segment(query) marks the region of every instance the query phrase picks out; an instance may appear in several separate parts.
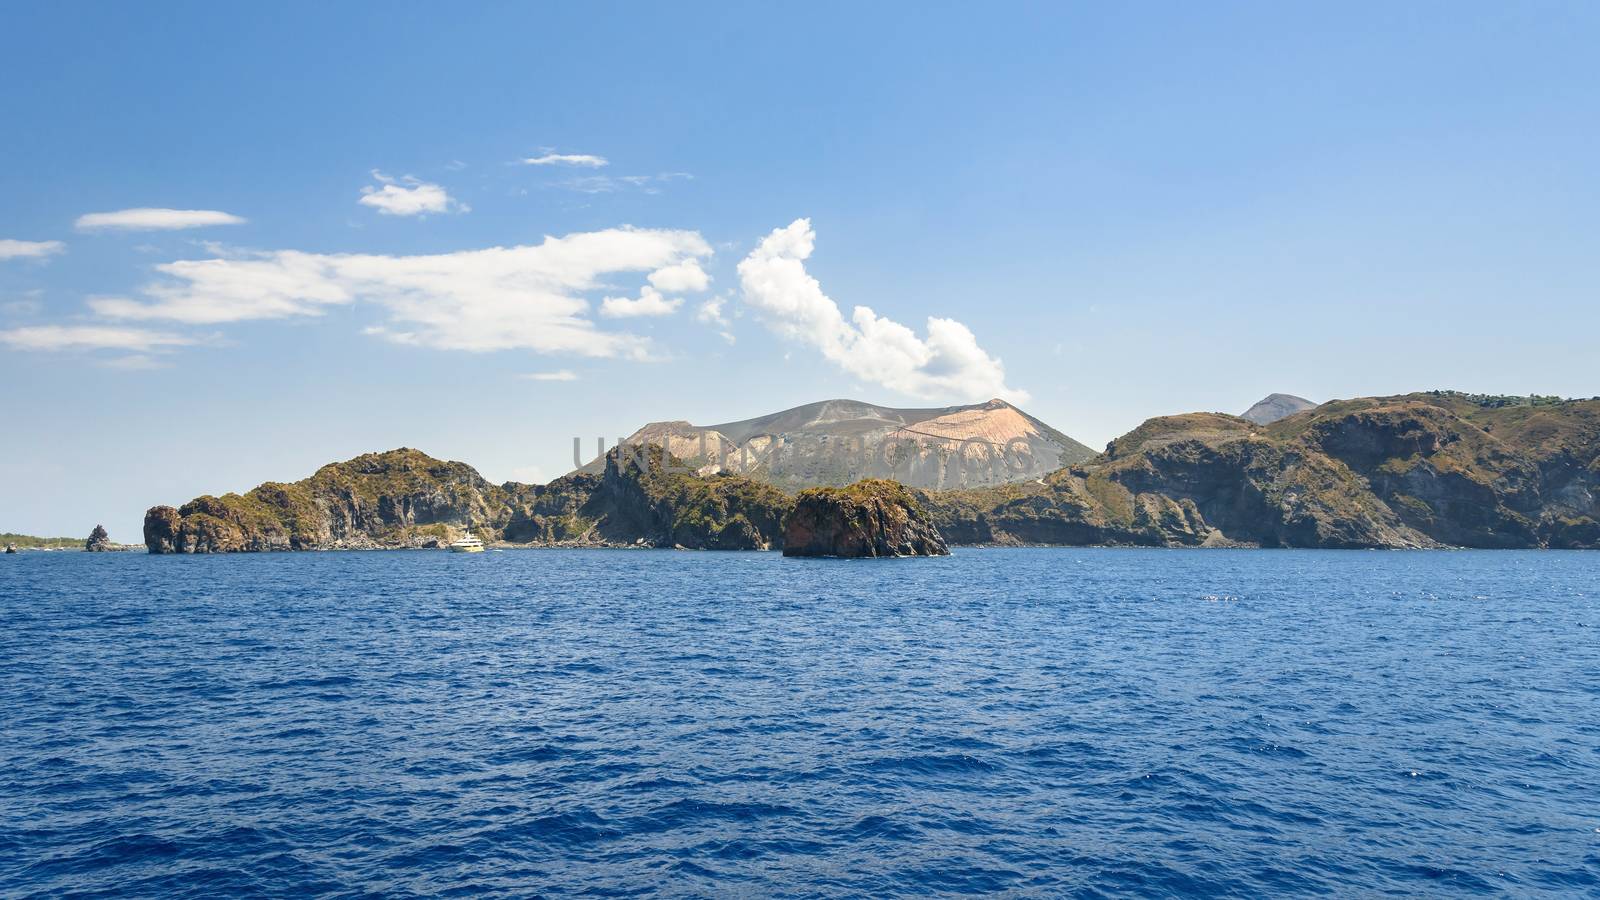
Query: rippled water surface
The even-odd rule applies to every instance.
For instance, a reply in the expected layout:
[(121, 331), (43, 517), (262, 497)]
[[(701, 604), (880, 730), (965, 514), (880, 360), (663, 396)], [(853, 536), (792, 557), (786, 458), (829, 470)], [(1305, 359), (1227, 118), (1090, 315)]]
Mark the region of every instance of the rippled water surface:
[(197, 558), (32, 553), (0, 558), (0, 895), (125, 891), (142, 894), (439, 894), (898, 895), (992, 891), (1026, 895), (1377, 893), (1596, 894), (1600, 885), (1600, 554), (1064, 550), (962, 550), (949, 559), (860, 562), (786, 560), (774, 554), (572, 551), (338, 553)]

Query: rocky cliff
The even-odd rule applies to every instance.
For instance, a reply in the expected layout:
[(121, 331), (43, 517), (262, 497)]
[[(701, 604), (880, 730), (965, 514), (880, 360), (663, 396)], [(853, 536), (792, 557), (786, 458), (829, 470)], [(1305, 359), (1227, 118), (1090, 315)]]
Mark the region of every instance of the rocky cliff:
[(784, 533), (783, 550), (784, 556), (867, 557), (894, 557), (948, 555), (947, 545), (919, 500), (899, 483), (882, 480), (866, 480), (841, 488), (815, 488), (800, 492), (788, 517)]
[(594, 523), (593, 535), (602, 542), (693, 549), (748, 550), (774, 548), (781, 540), (781, 525), (792, 501), (788, 495), (770, 485), (742, 477), (718, 474), (702, 476), (692, 473), (687, 464), (657, 447), (642, 447), (637, 453), (615, 448), (606, 456), (605, 471), (592, 494), (578, 513)]
[(1335, 401), (1264, 426), (1225, 414), (1193, 414), (1152, 419), (1111, 444), (1097, 459), (1056, 472), (1036, 484), (927, 495), (925, 499), (944, 536), (956, 543), (1120, 544), (1164, 546), (1231, 545), (1349, 548), (1374, 547), (1600, 547), (1600, 402), (1485, 398), (1442, 391), (1404, 396)]

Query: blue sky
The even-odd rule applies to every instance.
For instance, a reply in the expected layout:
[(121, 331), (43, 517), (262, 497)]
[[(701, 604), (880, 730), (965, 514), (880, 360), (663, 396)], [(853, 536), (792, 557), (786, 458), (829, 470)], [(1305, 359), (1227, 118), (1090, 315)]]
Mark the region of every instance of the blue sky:
[(146, 506), (307, 475), (323, 462), (405, 444), (475, 464), (491, 479), (547, 480), (570, 468), (571, 437), (626, 434), (648, 420), (727, 421), (837, 395), (896, 405), (943, 405), (999, 394), (1096, 447), (1154, 414), (1242, 409), (1271, 390), (1324, 399), (1435, 388), (1598, 395), (1596, 269), (1600, 8), (1590, 4), (566, 5), (277, 4), (249, 9), (200, 4), (11, 4), (0, 20), (0, 376), (7, 388), (0, 530), (76, 535), (103, 521), (118, 540), (136, 541)]

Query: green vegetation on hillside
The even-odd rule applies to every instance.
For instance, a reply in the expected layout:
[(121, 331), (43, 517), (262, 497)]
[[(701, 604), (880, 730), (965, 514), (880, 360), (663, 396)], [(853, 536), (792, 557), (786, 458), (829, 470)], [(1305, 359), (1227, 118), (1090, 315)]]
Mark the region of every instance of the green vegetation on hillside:
[(84, 538), (74, 538), (42, 537), (12, 533), (2, 533), (0, 537), (0, 549), (7, 545), (14, 546), (19, 549), (70, 549), (81, 550), (84, 546)]
[(1554, 406), (1575, 401), (1571, 399), (1552, 395), (1494, 395), (1442, 390), (1426, 391), (1426, 395), (1434, 398), (1461, 400), (1485, 408)]

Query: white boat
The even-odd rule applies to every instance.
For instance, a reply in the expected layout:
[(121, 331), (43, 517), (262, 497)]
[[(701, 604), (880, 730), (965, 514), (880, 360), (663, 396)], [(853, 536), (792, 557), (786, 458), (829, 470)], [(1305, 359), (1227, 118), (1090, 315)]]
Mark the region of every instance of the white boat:
[(450, 552), (461, 553), (481, 553), (485, 551), (484, 543), (479, 539), (469, 535), (458, 540), (450, 544), (448, 548)]

